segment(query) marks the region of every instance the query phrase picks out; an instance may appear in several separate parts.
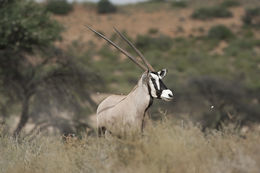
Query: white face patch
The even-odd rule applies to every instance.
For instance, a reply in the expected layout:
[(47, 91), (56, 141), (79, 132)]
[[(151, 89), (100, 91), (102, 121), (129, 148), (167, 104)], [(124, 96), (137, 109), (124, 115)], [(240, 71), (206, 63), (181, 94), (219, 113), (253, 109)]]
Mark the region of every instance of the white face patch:
[(158, 90), (160, 90), (160, 88), (159, 79), (160, 79), (156, 74), (150, 73), (153, 79), (155, 80)]
[(155, 89), (152, 81), (151, 80), (150, 78), (149, 83), (151, 91), (151, 95), (153, 98), (157, 98), (156, 91), (156, 89)]
[(171, 90), (167, 89), (165, 90), (163, 90), (161, 96), (162, 99), (166, 101), (169, 101), (173, 99), (173, 94)]

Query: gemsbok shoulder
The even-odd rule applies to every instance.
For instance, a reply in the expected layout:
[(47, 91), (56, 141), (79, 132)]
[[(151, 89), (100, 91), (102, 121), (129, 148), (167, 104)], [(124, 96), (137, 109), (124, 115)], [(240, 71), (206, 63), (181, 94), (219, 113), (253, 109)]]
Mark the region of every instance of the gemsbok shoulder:
[(97, 109), (97, 123), (98, 135), (100, 136), (108, 132), (114, 135), (120, 135), (127, 134), (131, 131), (137, 131), (142, 132), (144, 127), (144, 121), (148, 114), (148, 110), (152, 104), (154, 98), (161, 99), (167, 101), (173, 100), (173, 94), (171, 90), (166, 87), (162, 80), (165, 76), (167, 72), (166, 68), (156, 72), (154, 69), (139, 50), (121, 33), (115, 28), (114, 28), (121, 38), (127, 42), (135, 51), (140, 57), (143, 63), (143, 64), (134, 57), (129, 53), (120, 47), (100, 33), (91, 28), (92, 27), (87, 26), (89, 29), (112, 45), (126, 56), (139, 67), (144, 70), (137, 84), (128, 95), (112, 95), (103, 100), (99, 105)]

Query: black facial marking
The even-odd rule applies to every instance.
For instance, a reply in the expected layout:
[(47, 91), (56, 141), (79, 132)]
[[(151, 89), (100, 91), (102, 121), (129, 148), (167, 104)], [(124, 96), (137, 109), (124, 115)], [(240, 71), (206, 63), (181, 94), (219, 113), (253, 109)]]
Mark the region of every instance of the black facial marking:
[(155, 89), (158, 90), (158, 87), (154, 78), (151, 78), (151, 80), (153, 84)]
[[(162, 91), (158, 89), (158, 87), (156, 83), (155, 79), (151, 78), (151, 80), (153, 84), (156, 91), (156, 94), (157, 98), (161, 98), (161, 95)], [(159, 84), (160, 84), (160, 83), (159, 82)]]
[(160, 94), (161, 95), (155, 80), (154, 78), (151, 78), (151, 80), (156, 91), (156, 94), (157, 98), (160, 98)]
[(160, 88), (161, 90), (165, 90), (168, 89), (162, 81), (163, 80), (159, 80)]

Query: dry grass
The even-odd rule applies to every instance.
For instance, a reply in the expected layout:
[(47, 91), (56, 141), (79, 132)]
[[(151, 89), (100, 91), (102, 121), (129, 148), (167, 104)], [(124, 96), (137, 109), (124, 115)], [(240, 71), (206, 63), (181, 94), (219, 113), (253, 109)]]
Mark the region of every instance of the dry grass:
[(255, 173), (259, 173), (260, 167), (260, 148), (259, 146), (260, 136), (259, 132), (252, 132), (248, 133), (242, 137), (237, 130), (231, 127), (226, 127), (221, 131), (210, 131), (206, 133), (201, 132), (200, 128), (189, 124), (181, 126), (168, 121), (158, 122), (153, 126), (147, 129), (143, 136), (137, 135), (132, 135), (124, 139), (120, 139), (112, 137), (108, 139), (86, 136), (81, 139), (68, 138), (66, 143), (59, 137), (50, 137), (38, 136), (34, 139), (26, 138), (22, 140), (16, 140), (7, 136), (0, 137), (0, 173), (39, 173), (43, 172), (54, 173), (63, 172), (61, 173), (82, 172), (150, 172), (159, 173), (157, 172), (200, 173), (237, 173), (242, 172)]

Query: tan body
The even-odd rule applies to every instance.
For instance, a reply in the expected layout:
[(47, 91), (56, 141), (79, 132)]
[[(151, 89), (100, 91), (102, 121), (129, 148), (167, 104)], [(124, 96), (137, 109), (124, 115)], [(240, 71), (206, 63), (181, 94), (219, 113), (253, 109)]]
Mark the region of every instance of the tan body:
[(99, 104), (97, 111), (97, 128), (104, 128), (113, 134), (119, 135), (131, 131), (139, 131), (139, 132), (143, 130), (143, 123), (147, 109), (149, 105), (151, 100), (148, 89), (147, 85), (143, 79), (145, 75), (142, 75), (142, 77), (139, 81), (136, 87), (127, 95), (112, 95), (108, 97), (103, 101)]

